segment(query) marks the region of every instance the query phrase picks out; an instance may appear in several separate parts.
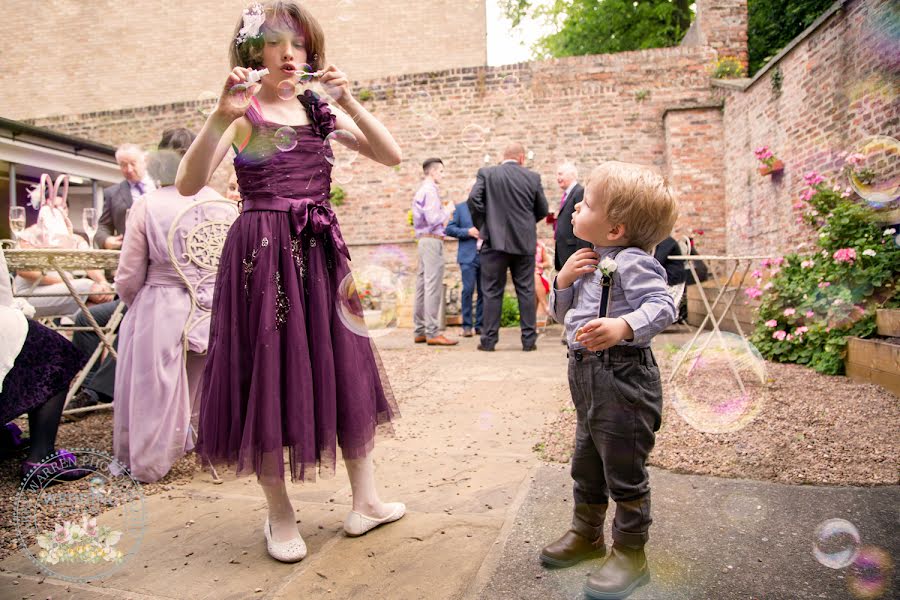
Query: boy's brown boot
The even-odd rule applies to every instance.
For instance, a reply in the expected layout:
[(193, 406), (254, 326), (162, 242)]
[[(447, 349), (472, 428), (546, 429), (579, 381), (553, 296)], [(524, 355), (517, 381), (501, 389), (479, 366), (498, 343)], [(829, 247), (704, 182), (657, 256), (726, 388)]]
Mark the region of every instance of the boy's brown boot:
[(614, 543), (609, 556), (597, 572), (590, 575), (584, 587), (584, 591), (587, 597), (596, 600), (617, 600), (626, 598), (638, 588), (650, 581), (650, 573), (645, 554), (643, 548), (633, 549)]
[(540, 559), (545, 565), (562, 568), (572, 566), (586, 559), (602, 558), (606, 553), (603, 535), (595, 541), (589, 540), (573, 530), (569, 530), (559, 539), (543, 548), (540, 555)]
[[(569, 567), (587, 559), (602, 558), (606, 553), (603, 532), (603, 526), (608, 504), (577, 504), (575, 509), (573, 528), (568, 531), (559, 539), (543, 548), (540, 555), (541, 561), (546, 565), (556, 567)], [(585, 536), (582, 532), (594, 532), (589, 536)], [(578, 526), (578, 531), (574, 527)]]

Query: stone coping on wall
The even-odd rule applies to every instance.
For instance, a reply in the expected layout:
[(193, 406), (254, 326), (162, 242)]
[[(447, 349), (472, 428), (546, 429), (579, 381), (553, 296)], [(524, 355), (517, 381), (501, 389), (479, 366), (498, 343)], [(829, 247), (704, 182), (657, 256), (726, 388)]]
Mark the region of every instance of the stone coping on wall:
[(724, 101), (717, 101), (719, 102), (696, 103), (666, 107), (663, 111), (662, 115), (662, 119), (665, 120), (666, 116), (669, 112), (697, 110), (712, 109), (718, 109), (720, 110), (724, 108)]

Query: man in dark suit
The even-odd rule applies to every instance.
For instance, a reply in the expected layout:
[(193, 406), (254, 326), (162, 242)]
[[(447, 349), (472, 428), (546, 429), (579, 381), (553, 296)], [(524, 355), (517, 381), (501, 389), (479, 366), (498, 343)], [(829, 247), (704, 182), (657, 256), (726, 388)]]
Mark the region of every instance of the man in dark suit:
[(581, 248), (590, 248), (591, 244), (576, 237), (573, 230), (572, 219), (575, 205), (583, 200), (584, 188), (577, 181), (578, 173), (574, 164), (568, 162), (559, 166), (557, 173), (557, 183), (563, 192), (556, 218), (552, 222), (554, 226), (555, 238), (555, 269), (559, 271), (571, 255)]
[(474, 325), (474, 330), (477, 335), (481, 333), (483, 313), (483, 298), (480, 275), (480, 262), (477, 248), (479, 231), (474, 227), (468, 206), (465, 201), (456, 205), (452, 219), (445, 228), (445, 234), (459, 239), (457, 257), (462, 277), (461, 306), (463, 330), (463, 337), (472, 337), (473, 322), (472, 313), (472, 304), (473, 294), (477, 287), (477, 296)]
[(480, 256), (482, 288), (485, 294), (482, 332), (479, 350), (493, 351), (498, 339), (503, 296), (508, 268), (512, 274), (518, 300), (523, 351), (536, 350), (536, 302), (534, 286), (535, 255), (537, 243), (536, 223), (547, 215), (548, 207), (539, 175), (523, 167), (525, 156), (524, 147), (518, 143), (512, 143), (505, 149), (501, 165), (480, 169), (467, 202), (476, 228), (483, 243)]
[(104, 249), (121, 249), (126, 223), (126, 212), (139, 197), (156, 188), (151, 179), (147, 176), (145, 154), (142, 149), (133, 144), (124, 144), (117, 149), (115, 157), (125, 180), (120, 183), (104, 189), (104, 204), (95, 238), (98, 246)]

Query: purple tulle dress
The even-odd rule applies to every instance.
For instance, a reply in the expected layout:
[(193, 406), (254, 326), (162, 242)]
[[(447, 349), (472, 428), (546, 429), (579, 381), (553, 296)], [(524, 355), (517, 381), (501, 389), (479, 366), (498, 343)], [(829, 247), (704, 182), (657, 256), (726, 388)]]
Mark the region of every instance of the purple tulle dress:
[[(203, 376), (197, 453), (204, 459), (236, 466), (238, 477), (255, 472), (260, 480), (284, 480), (284, 448), (288, 453), (292, 481), (316, 479), (316, 465), (322, 478), (334, 475), (337, 444), (345, 459), (363, 458), (373, 449), (376, 427), (398, 416), (397, 406), (372, 340), (349, 329), (338, 315), (340, 283), (350, 274), (349, 253), (328, 200), (333, 156), (327, 137), (335, 128), (335, 116), (310, 90), (300, 98), (311, 124), (292, 128), (296, 131), (296, 147), (290, 148), (291, 136), (274, 135), (283, 126), (264, 120), (256, 104), (246, 113), (254, 129), (234, 161), (243, 200), (242, 212), (229, 231), (221, 256), (215, 289), (207, 364)], [(361, 319), (362, 308), (355, 294), (342, 304)]]

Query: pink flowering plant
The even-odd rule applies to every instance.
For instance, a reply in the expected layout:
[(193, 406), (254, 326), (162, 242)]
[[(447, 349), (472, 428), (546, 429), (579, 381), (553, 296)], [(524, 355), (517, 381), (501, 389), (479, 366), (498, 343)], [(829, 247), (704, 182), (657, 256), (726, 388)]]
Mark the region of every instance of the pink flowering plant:
[[(754, 273), (757, 282), (744, 291), (749, 298), (760, 298), (758, 318), (752, 340), (763, 356), (771, 360), (806, 364), (822, 373), (841, 374), (844, 368), (843, 361), (847, 337), (868, 337), (875, 332), (875, 309), (900, 307), (899, 281), (900, 248), (875, 220), (873, 210), (850, 190), (827, 184), (821, 174), (810, 172), (804, 175), (806, 186), (794, 208), (802, 213), (799, 218), (816, 233), (816, 246), (810, 255), (791, 254), (762, 262)], [(766, 286), (761, 283), (766, 274), (770, 277)]]
[(778, 160), (771, 151), (768, 146), (762, 146), (754, 149), (754, 154), (759, 161), (761, 163), (767, 167), (772, 168)]

